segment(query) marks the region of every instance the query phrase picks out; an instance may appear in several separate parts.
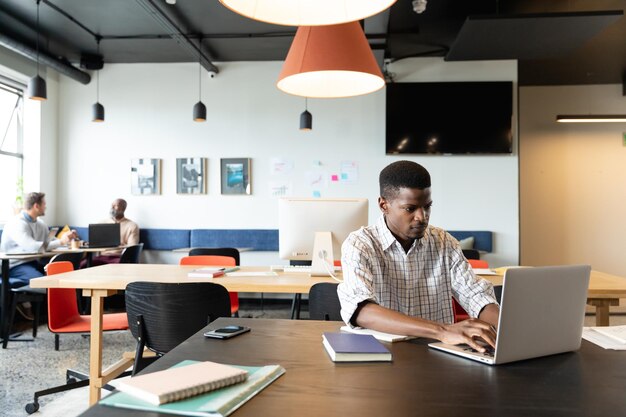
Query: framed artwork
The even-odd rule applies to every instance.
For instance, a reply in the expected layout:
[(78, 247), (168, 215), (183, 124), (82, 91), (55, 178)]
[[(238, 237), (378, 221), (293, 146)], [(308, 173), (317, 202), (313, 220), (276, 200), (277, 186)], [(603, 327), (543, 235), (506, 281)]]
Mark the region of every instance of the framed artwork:
[(250, 171), (251, 161), (249, 158), (223, 158), (221, 161), (221, 194), (236, 195), (251, 195), (251, 169)]
[(157, 195), (161, 194), (161, 159), (133, 159), (131, 162), (131, 193), (134, 195)]
[(207, 182), (206, 178), (207, 168), (207, 158), (177, 158), (176, 162), (177, 180), (177, 194), (207, 194)]

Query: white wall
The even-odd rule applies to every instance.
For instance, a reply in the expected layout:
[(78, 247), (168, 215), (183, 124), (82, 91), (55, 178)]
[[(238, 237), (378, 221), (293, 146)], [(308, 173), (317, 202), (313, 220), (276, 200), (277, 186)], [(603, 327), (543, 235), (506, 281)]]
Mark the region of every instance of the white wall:
[[(353, 184), (331, 183), (321, 191), (322, 197), (367, 197), (370, 201), (370, 223), (377, 219), (378, 173), (386, 164), (403, 158), (385, 155), (385, 91), (357, 98), (326, 100), (309, 100), (309, 109), (313, 115), (313, 132), (298, 131), (299, 115), (304, 109), (304, 99), (285, 95), (274, 86), (281, 67), (281, 62), (236, 62), (220, 64), (221, 73), (214, 79), (203, 78), (203, 98), (208, 110), (207, 123), (194, 123), (191, 119), (192, 106), (198, 99), (196, 64), (107, 64), (100, 74), (100, 102), (106, 107), (106, 123), (98, 124), (90, 122), (91, 103), (95, 102), (95, 85), (86, 86), (61, 77), (59, 88), (59, 140), (58, 191), (61, 204), (57, 221), (85, 225), (106, 216), (111, 199), (125, 197), (129, 203), (127, 215), (145, 227), (172, 228), (277, 228), (277, 198), (271, 197), (268, 185), (275, 177), (270, 176), (270, 160), (275, 156), (294, 161), (294, 170), (290, 176), (296, 196), (311, 196), (313, 189), (307, 185), (305, 172), (316, 169), (332, 174), (339, 173), (341, 161), (358, 161), (359, 181)], [(518, 264), (518, 194), (517, 155), (506, 156), (434, 156), (404, 157), (424, 164), (432, 172), (434, 197), (433, 224), (456, 230), (491, 230), (495, 232), (495, 252), (486, 258), (496, 265)], [(392, 66), (400, 81), (451, 80), (516, 80), (516, 64), (508, 62), (450, 64), (438, 59), (404, 60)], [(175, 161), (177, 157), (209, 157), (208, 195), (200, 196), (177, 195), (175, 187)], [(220, 191), (219, 159), (226, 157), (252, 157), (252, 196), (221, 196)], [(130, 196), (130, 159), (141, 158), (163, 158), (162, 196)]]
[(520, 90), (521, 137), (520, 149), (521, 195), (521, 261), (526, 265), (591, 263), (593, 269), (626, 277), (626, 252), (624, 242), (626, 234), (626, 145), (623, 138), (626, 126), (622, 123), (565, 124), (555, 122), (556, 114), (626, 114), (626, 102), (621, 85), (590, 85), (586, 86), (525, 87)]

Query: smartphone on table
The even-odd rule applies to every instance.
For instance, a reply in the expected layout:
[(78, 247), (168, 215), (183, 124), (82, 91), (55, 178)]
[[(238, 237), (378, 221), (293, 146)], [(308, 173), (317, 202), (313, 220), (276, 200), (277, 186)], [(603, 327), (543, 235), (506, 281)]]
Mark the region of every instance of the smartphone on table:
[(206, 332), (204, 334), (205, 337), (223, 339), (228, 339), (246, 332), (250, 331), (249, 327), (234, 325), (230, 325), (224, 327)]

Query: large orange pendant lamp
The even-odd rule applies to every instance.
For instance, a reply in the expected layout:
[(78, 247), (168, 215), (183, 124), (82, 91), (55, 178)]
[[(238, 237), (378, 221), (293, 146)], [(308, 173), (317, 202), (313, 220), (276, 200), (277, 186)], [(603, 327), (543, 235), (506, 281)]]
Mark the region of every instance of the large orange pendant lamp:
[(358, 21), (338, 25), (322, 26), (303, 26), (298, 28), (277, 83), (279, 89), (289, 94), (311, 98), (333, 98), (357, 96), (377, 91), (385, 85), (384, 77), (374, 57), (364, 33)]
[(397, 0), (219, 0), (223, 5), (235, 12), (252, 19), (274, 24), (296, 26), (330, 25), (360, 20), (374, 15), (390, 7)]

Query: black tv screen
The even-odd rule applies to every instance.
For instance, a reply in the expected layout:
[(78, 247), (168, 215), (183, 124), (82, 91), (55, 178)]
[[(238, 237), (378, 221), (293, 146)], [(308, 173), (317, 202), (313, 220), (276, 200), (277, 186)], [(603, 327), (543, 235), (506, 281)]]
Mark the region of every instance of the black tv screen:
[(430, 83), (391, 83), (386, 86), (386, 154), (503, 154), (512, 153), (512, 82), (434, 82)]

